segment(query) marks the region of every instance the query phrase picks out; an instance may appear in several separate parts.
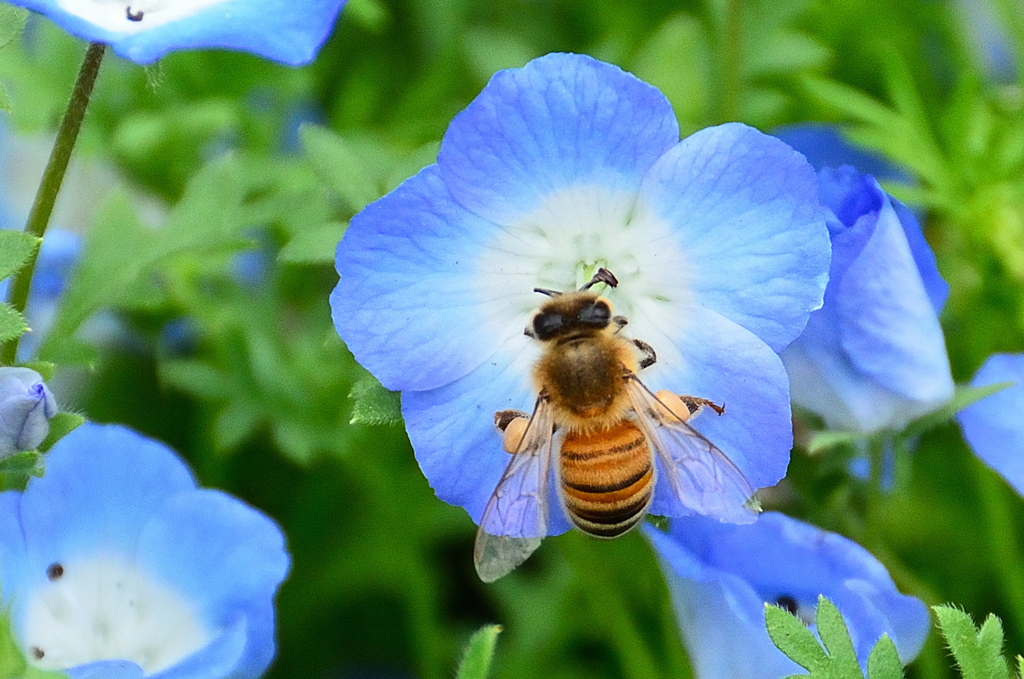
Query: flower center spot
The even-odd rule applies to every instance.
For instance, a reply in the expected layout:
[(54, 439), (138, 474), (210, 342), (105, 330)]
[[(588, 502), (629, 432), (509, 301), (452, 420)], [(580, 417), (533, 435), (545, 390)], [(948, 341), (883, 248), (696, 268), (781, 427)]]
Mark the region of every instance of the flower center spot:
[(119, 34), (130, 34), (191, 16), (211, 6), (223, 3), (227, 0), (137, 0), (128, 5), (122, 0), (58, 0), (59, 6), (66, 11), (103, 29)]
[(43, 670), (61, 670), (87, 663), (104, 660), (128, 660), (140, 666), (147, 675), (167, 668), (208, 644), (214, 633), (203, 623), (193, 605), (178, 593), (125, 559), (108, 555), (102, 555), (91, 558), (51, 564), (46, 571), (47, 581), (29, 594), (25, 601), (24, 623), (20, 637), (30, 663)]

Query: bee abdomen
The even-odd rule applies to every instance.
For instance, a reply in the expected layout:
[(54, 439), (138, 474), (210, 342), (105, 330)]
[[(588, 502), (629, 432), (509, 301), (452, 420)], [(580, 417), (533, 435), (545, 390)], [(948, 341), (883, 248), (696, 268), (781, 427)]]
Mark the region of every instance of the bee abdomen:
[(626, 532), (642, 520), (652, 499), (654, 475), (653, 461), (649, 446), (642, 432), (630, 422), (623, 422), (610, 429), (594, 434), (568, 434), (562, 443), (560, 457), (560, 476), (563, 498), (568, 515), (575, 525), (585, 532), (600, 537), (615, 537)]

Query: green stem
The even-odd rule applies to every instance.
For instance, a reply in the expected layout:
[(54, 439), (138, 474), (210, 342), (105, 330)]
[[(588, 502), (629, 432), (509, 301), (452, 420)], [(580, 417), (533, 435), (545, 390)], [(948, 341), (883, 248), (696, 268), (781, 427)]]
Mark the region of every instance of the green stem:
[(741, 83), (742, 14), (742, 0), (726, 0), (724, 22), (720, 45), (721, 51), (720, 61), (721, 65), (720, 102), (719, 118), (725, 122), (737, 120), (739, 116), (739, 106)]
[[(80, 130), (105, 50), (105, 44), (91, 43), (87, 51), (59, 130), (26, 224), (25, 231), (41, 239), (44, 235)], [(14, 276), (9, 295), (9, 302), (18, 312), (24, 312), (38, 254), (38, 249), (26, 265)], [(0, 353), (0, 364), (13, 364), (16, 359), (19, 338), (15, 337), (4, 344)]]

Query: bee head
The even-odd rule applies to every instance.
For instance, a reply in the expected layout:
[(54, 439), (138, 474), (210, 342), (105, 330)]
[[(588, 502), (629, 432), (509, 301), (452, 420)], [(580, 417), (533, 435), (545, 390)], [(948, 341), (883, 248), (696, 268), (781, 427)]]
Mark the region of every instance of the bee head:
[(595, 332), (607, 328), (612, 319), (612, 314), (610, 304), (593, 293), (575, 292), (558, 296), (545, 303), (534, 317), (525, 334), (542, 341), (547, 341), (564, 335), (582, 332)]

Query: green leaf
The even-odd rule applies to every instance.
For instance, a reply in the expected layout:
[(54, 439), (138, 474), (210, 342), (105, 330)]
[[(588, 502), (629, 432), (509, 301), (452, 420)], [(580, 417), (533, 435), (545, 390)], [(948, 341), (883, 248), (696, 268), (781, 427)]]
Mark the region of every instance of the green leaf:
[(479, 630), (470, 638), (464, 653), (455, 679), (486, 679), (489, 673), (496, 645), (498, 635), (502, 630), (501, 625), (486, 625)]
[(980, 631), (976, 629), (973, 621), (968, 614), (951, 606), (944, 605), (932, 607), (938, 618), (940, 628), (957, 663), (963, 679), (1009, 679), (1009, 670), (1002, 654), (1003, 632), (1000, 620), (995, 616), (990, 614), (983, 624)]
[(4, 3), (0, 5), (0, 49), (5, 47), (13, 41), (20, 37), (26, 24), (29, 14), (27, 10)]
[(53, 379), (55, 368), (55, 363), (43, 361), (32, 361), (22, 364), (22, 366), (36, 371), (45, 382)]
[(0, 460), (0, 474), (13, 474), (26, 475), (30, 474), (40, 476), (43, 468), (42, 459), (42, 455), (36, 451), (29, 451), (17, 453)]
[(825, 430), (815, 432), (807, 446), (808, 452), (813, 455), (824, 452), (830, 449), (843, 446), (851, 446), (863, 439), (868, 438), (865, 434), (847, 431), (841, 431)]
[(228, 450), (232, 449), (244, 441), (263, 421), (263, 414), (250, 403), (239, 400), (230, 400), (217, 416), (214, 425), (214, 440), (218, 450)]
[(862, 677), (855, 650), (847, 627), (840, 612), (834, 604), (823, 596), (819, 595), (816, 617), (817, 630), (830, 657), (832, 677)]
[(966, 385), (957, 385), (953, 398), (943, 407), (909, 423), (902, 433), (903, 436), (909, 438), (940, 425), (950, 420), (961, 410), (989, 396), (1013, 385), (1013, 382), (1002, 382), (978, 387)]
[(204, 398), (215, 399), (229, 399), (233, 394), (233, 388), (231, 383), (219, 369), (208, 363), (196, 360), (184, 359), (162, 362), (159, 366), (159, 376), (162, 382), (181, 390)]
[(885, 634), (877, 642), (870, 653), (867, 665), (867, 673), (868, 679), (903, 679), (904, 675), (901, 662), (895, 645), (889, 636)]
[(28, 329), (24, 316), (8, 304), (4, 302), (0, 302), (0, 343), (5, 342), (21, 335)]
[(0, 280), (10, 277), (23, 267), (37, 250), (41, 242), (39, 238), (20, 231), (8, 229), (0, 229)]
[(399, 392), (388, 391), (371, 374), (367, 373), (354, 383), (349, 395), (354, 400), (353, 411), (350, 423), (375, 425), (396, 424), (402, 421), (400, 398)]
[(373, 172), (367, 172), (364, 161), (342, 137), (324, 128), (312, 125), (304, 125), (299, 133), (305, 156), (316, 172), (347, 204), (355, 213), (380, 196)]
[(332, 264), (335, 260), (335, 253), (337, 246), (347, 227), (347, 223), (337, 222), (330, 222), (318, 227), (304, 230), (296, 234), (279, 252), (278, 259), (282, 261), (303, 264)]
[(58, 441), (73, 430), (85, 422), (85, 418), (79, 414), (67, 412), (58, 412), (49, 422), (49, 433), (39, 448), (42, 451), (48, 451)]
[(766, 624), (768, 633), (775, 646), (796, 663), (812, 672), (826, 671), (829, 661), (828, 657), (811, 631), (797, 618), (786, 610), (774, 605), (766, 604), (765, 609)]

